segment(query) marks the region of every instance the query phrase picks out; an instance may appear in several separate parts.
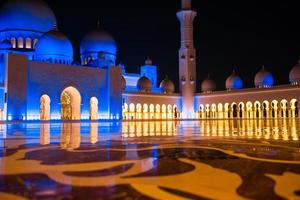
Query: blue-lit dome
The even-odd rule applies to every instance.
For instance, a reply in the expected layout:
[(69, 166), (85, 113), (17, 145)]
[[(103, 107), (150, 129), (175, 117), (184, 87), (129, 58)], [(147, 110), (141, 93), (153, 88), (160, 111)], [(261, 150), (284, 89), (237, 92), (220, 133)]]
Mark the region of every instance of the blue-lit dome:
[(243, 85), (243, 81), (242, 80), (235, 72), (234, 70), (233, 72), (226, 80), (226, 89), (229, 90), (233, 90), (242, 89)]
[(298, 64), (291, 69), (293, 70), (291, 70), (289, 75), (290, 83), (294, 85), (300, 85), (300, 59), (298, 63)]
[(52, 29), (54, 24), (56, 24), (56, 19), (54, 14), (47, 4), (41, 0), (8, 0), (3, 6), (0, 11), (0, 31), (15, 31), (20, 30), (44, 33)]
[(271, 87), (274, 85), (274, 79), (273, 75), (269, 72), (263, 67), (256, 75), (255, 78), (255, 86), (260, 88), (264, 88)]
[(80, 49), (82, 55), (86, 54), (90, 54), (102, 52), (104, 53), (116, 55), (117, 53), (117, 47), (116, 43), (114, 39), (108, 32), (101, 30), (95, 30), (90, 32), (83, 38)]
[(11, 43), (9, 40), (5, 40), (1, 42), (0, 43), (0, 50), (7, 50), (12, 48)]
[(67, 64), (71, 64), (73, 60), (73, 48), (71, 43), (69, 39), (63, 34), (60, 31), (56, 30), (51, 30), (42, 36), (36, 46), (35, 57), (35, 59), (41, 61), (45, 61), (54, 63)]

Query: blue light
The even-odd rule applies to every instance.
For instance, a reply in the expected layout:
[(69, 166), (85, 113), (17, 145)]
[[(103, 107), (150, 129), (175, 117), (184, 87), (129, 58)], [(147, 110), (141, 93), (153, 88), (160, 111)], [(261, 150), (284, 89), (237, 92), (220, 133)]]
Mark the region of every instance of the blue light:
[(27, 1), (11, 0), (4, 4), (0, 12), (0, 30), (8, 30), (12, 31), (17, 30), (25, 30), (33, 32), (43, 33), (48, 31), (52, 29), (54, 24), (56, 24), (56, 20), (55, 16), (52, 11), (47, 4), (42, 1)]
[(116, 55), (117, 51), (117, 46), (115, 41), (112, 36), (108, 33), (104, 31), (99, 30), (95, 30), (88, 33), (84, 38), (81, 43), (81, 54), (88, 54), (102, 52), (110, 54)]
[(233, 86), (232, 84), (233, 88), (234, 89), (242, 89), (243, 87), (243, 83), (241, 78), (239, 77), (235, 77), (232, 81)]
[(65, 35), (64, 35), (60, 32), (56, 30), (52, 30), (41, 37), (39, 41), (36, 46), (36, 59), (41, 61), (45, 61), (44, 60), (53, 62), (57, 63), (58, 61), (62, 61), (66, 63), (71, 63), (73, 59), (73, 48), (71, 43)]

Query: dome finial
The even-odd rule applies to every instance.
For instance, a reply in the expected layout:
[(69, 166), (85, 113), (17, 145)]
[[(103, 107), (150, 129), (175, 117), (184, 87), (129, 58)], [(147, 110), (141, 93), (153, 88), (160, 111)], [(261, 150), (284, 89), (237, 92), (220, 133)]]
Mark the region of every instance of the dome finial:
[(99, 31), (100, 27), (100, 17), (98, 15), (97, 22), (97, 28)]
[(262, 65), (262, 70), (265, 70), (265, 65)]
[(152, 65), (153, 64), (152, 60), (148, 57), (145, 62), (146, 65)]
[(56, 21), (53, 25), (53, 30), (54, 30), (58, 31), (58, 27)]

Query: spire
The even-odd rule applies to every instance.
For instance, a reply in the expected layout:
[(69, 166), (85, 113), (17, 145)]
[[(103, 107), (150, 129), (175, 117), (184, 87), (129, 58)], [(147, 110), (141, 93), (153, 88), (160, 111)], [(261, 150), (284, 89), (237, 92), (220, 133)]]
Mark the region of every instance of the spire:
[(181, 0), (182, 5), (182, 9), (185, 10), (190, 10), (192, 6), (191, 5), (191, 0)]
[(56, 21), (53, 25), (53, 30), (54, 30), (58, 31), (58, 27)]
[(265, 70), (265, 65), (263, 65), (262, 68), (262, 70)]
[(100, 17), (98, 15), (97, 22), (97, 28), (99, 31), (100, 27)]

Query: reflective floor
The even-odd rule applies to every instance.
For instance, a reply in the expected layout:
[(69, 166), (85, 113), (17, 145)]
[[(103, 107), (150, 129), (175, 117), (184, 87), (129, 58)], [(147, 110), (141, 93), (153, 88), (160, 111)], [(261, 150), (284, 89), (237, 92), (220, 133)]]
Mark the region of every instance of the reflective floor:
[(62, 123), (30, 123), (0, 124), (0, 199), (129, 199), (260, 199), (300, 199), (300, 119), (258, 120), (218, 120), (196, 121), (178, 121), (128, 122), (118, 123), (104, 122)]

